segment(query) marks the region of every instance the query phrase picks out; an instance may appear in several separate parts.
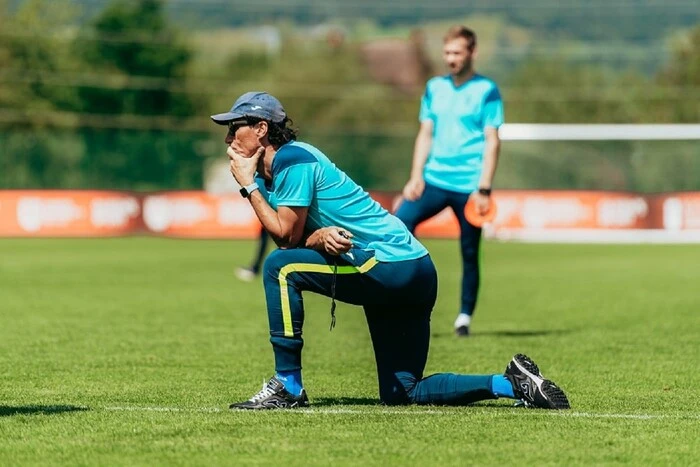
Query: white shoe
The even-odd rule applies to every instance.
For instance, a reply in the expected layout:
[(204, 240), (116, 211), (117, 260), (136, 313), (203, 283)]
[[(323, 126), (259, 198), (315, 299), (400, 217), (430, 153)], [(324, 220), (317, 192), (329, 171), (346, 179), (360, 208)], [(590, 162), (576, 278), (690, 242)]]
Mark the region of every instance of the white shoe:
[(471, 316), (470, 316), (461, 312), (456, 319), (454, 325), (455, 333), (459, 336), (465, 337), (469, 335), (469, 328), (471, 321)]
[(235, 273), (236, 277), (241, 280), (245, 282), (249, 282), (253, 281), (256, 277), (256, 273), (251, 270), (247, 268), (243, 268), (239, 267), (240, 268), (236, 268)]

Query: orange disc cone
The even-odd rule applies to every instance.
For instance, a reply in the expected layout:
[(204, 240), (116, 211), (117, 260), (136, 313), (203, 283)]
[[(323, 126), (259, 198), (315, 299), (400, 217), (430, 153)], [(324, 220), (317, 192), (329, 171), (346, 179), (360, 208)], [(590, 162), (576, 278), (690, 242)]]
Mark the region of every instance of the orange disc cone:
[(482, 214), (478, 212), (474, 198), (470, 196), (465, 206), (464, 213), (466, 218), (469, 223), (476, 227), (482, 227), (486, 223), (492, 222), (496, 216), (497, 208), (493, 198), (491, 198), (490, 206), (489, 210)]

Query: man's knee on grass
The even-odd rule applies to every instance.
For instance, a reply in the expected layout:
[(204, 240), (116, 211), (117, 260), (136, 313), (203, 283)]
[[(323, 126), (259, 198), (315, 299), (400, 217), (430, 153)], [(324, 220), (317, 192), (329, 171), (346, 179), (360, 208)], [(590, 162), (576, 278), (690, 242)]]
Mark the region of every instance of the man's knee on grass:
[(414, 395), (414, 391), (418, 378), (414, 375), (408, 372), (397, 372), (383, 382), (380, 377), (380, 400), (383, 404), (390, 405), (407, 405), (415, 403)]

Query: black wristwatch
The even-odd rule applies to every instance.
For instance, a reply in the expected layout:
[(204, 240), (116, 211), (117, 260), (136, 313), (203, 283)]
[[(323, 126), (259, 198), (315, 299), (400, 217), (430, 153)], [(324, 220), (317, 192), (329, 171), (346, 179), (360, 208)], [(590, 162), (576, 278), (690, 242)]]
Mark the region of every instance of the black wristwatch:
[(492, 189), (490, 188), (479, 188), (478, 193), (485, 196), (490, 196), (492, 191)]
[(254, 191), (258, 189), (259, 189), (259, 185), (255, 182), (253, 182), (253, 183), (244, 187), (241, 187), (240, 192), (240, 194), (244, 197), (242, 198), (247, 198)]

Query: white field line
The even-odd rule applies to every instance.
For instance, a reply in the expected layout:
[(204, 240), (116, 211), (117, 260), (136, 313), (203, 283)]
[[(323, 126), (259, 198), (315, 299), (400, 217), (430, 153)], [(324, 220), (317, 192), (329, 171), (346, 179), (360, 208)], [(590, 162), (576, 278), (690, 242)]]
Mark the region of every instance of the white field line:
[(224, 411), (222, 408), (189, 408), (167, 407), (149, 407), (127, 406), (108, 406), (102, 408), (102, 410), (120, 412), (173, 412), (196, 413), (215, 413)]
[[(568, 418), (615, 419), (650, 420), (660, 420), (667, 419), (680, 420), (685, 419), (700, 420), (700, 414), (695, 413), (681, 414), (636, 414), (614, 413), (600, 413), (557, 411), (547, 411), (524, 409), (519, 409), (515, 411), (504, 411), (498, 410), (488, 414), (490, 416), (507, 415), (540, 416), (554, 416)], [(361, 415), (404, 415), (408, 416), (427, 415), (440, 415), (444, 416), (455, 415), (464, 415), (463, 411), (457, 411), (433, 409), (406, 410), (392, 409), (380, 409), (376, 410), (370, 409), (318, 408), (314, 409), (299, 409), (284, 411), (289, 414), (314, 415), (356, 414)], [(117, 412), (154, 412), (177, 413), (210, 413), (229, 412), (229, 410), (215, 407), (205, 408), (161, 407), (116, 406), (102, 407), (102, 410)], [(238, 411), (235, 413), (245, 413), (248, 411)], [(477, 412), (478, 416), (486, 412)]]

